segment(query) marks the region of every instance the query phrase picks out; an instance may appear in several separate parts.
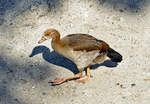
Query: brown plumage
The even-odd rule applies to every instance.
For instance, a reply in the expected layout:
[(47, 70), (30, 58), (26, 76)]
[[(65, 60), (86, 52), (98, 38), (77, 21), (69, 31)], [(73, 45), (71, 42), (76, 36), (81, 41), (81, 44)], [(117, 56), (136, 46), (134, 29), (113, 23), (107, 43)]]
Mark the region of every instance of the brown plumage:
[[(51, 44), (53, 49), (58, 53), (71, 60), (76, 64), (79, 71), (79, 73), (75, 75), (64, 79), (58, 78), (54, 79), (56, 80), (51, 81), (52, 85), (58, 85), (69, 80), (74, 79), (79, 79), (76, 81), (84, 83), (88, 81), (91, 75), (90, 74), (90, 65), (91, 65), (104, 62), (108, 57), (112, 59), (112, 61), (119, 62), (122, 60), (122, 56), (117, 52), (111, 48), (109, 46), (107, 43), (101, 40), (99, 40), (92, 36), (87, 34), (71, 34), (66, 36), (61, 39), (60, 38), (60, 33), (55, 29), (47, 29), (41, 39), (38, 43), (41, 43), (46, 40), (52, 38), (52, 40)], [(83, 69), (87, 67), (86, 75), (84, 76), (82, 76)]]
[(88, 52), (88, 51), (99, 50), (104, 50), (104, 51), (108, 49), (109, 48), (108, 44), (103, 41), (101, 41), (101, 42), (97, 40), (97, 39), (90, 35), (86, 34), (72, 34), (68, 35), (65, 37), (61, 39), (61, 42), (68, 45), (72, 48), (73, 48), (74, 51), (84, 51), (84, 50)]

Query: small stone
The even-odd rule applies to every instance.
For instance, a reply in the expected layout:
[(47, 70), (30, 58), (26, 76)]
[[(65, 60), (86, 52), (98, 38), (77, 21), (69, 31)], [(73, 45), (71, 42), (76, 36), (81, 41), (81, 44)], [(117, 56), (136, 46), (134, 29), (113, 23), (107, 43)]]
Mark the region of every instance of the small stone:
[(136, 86), (136, 84), (132, 83), (134, 84), (131, 84), (132, 87)]
[(45, 91), (44, 93), (43, 91), (42, 95), (46, 95)]
[(13, 25), (13, 23), (8, 24), (11, 25)]
[(116, 83), (116, 85), (120, 85), (120, 83)]
[(125, 11), (121, 9), (118, 11), (123, 12)]
[(122, 88), (126, 88), (121, 84), (120, 87)]
[(23, 56), (25, 55), (20, 55), (21, 58), (25, 57)]
[(9, 44), (7, 48), (8, 49), (12, 49), (13, 48), (12, 44)]
[(121, 97), (124, 99), (127, 97), (123, 96)]
[(34, 87), (36, 86), (32, 86), (32, 89), (36, 88)]
[(10, 69), (7, 73), (8, 74), (9, 73), (13, 73), (13, 70)]
[(90, 7), (91, 8), (94, 6), (91, 4)]
[(16, 98), (13, 100), (18, 101), (18, 99)]

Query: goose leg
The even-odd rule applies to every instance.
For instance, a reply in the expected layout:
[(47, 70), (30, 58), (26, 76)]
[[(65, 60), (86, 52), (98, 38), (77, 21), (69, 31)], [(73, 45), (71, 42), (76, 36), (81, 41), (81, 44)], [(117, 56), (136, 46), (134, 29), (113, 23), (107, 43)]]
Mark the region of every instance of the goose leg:
[(84, 83), (85, 83), (91, 78), (89, 77), (93, 77), (90, 73), (90, 67), (87, 67), (86, 71), (86, 75), (81, 77), (81, 78), (77, 80), (77, 82)]
[(59, 85), (65, 82), (73, 79), (77, 79), (82, 77), (82, 72), (79, 72), (79, 73), (73, 76), (71, 76), (67, 78), (63, 79), (64, 78), (57, 78), (54, 80), (52, 80), (48, 83), (51, 83), (52, 86)]

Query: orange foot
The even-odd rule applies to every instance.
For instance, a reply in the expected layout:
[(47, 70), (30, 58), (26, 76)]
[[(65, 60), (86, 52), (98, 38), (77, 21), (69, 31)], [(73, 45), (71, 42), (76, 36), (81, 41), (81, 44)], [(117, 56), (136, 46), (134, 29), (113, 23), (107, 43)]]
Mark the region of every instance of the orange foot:
[(82, 76), (81, 78), (76, 80), (76, 82), (85, 84), (87, 82), (89, 82), (87, 81), (91, 78), (88, 76)]
[(52, 86), (59, 85), (65, 82), (65, 79), (61, 78), (56, 78), (55, 80), (51, 80), (51, 81), (47, 83), (51, 83)]
[(73, 79), (77, 79), (82, 77), (82, 72), (79, 72), (79, 73), (73, 76), (71, 76), (67, 78), (63, 79), (64, 78), (56, 78), (56, 79), (49, 82), (49, 84), (50, 82), (52, 86), (59, 85), (65, 82)]

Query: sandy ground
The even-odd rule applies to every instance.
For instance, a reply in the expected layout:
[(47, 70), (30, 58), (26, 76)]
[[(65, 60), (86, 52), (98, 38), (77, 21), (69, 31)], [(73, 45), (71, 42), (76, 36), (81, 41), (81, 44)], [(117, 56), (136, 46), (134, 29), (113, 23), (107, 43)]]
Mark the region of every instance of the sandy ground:
[[(150, 0), (4, 0), (0, 2), (0, 75), (0, 104), (150, 104), (150, 80), (143, 80), (149, 78), (150, 78), (150, 40)], [(70, 81), (58, 86), (49, 86), (48, 81), (56, 78), (57, 77), (65, 77), (70, 76), (77, 72), (76, 67), (72, 62), (55, 53), (51, 47), (50, 40), (40, 45), (36, 43), (41, 38), (43, 31), (48, 28), (55, 28), (59, 30), (62, 36), (73, 33), (88, 33), (99, 39), (104, 40), (113, 48), (123, 55), (123, 61), (117, 65), (111, 62), (105, 62), (98, 67), (94, 67), (91, 72), (93, 76), (87, 84), (81, 84), (74, 81)]]

